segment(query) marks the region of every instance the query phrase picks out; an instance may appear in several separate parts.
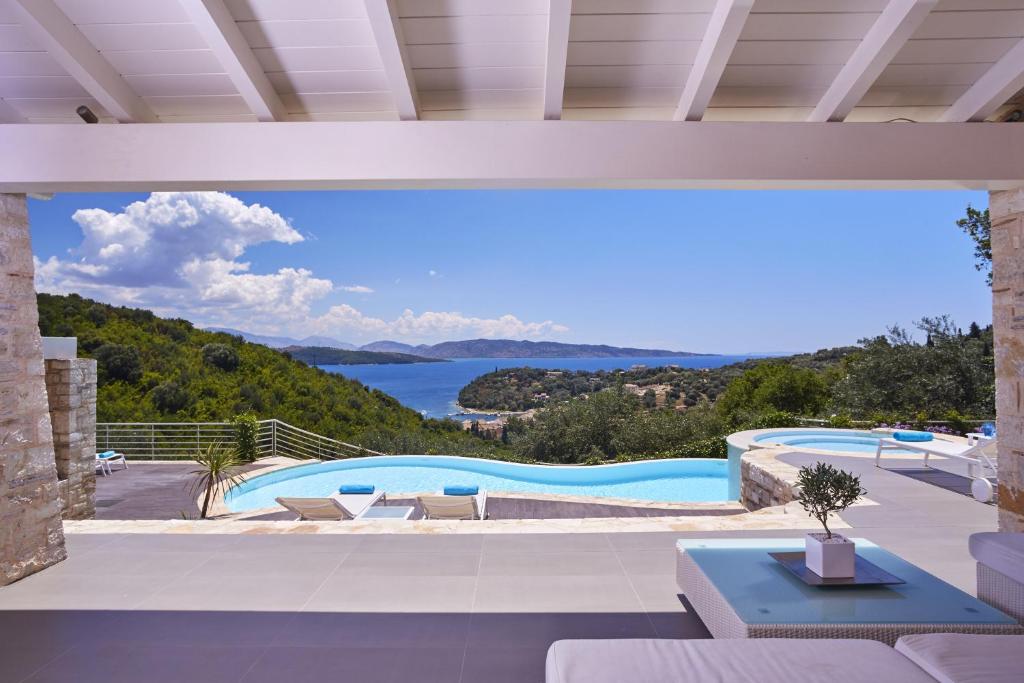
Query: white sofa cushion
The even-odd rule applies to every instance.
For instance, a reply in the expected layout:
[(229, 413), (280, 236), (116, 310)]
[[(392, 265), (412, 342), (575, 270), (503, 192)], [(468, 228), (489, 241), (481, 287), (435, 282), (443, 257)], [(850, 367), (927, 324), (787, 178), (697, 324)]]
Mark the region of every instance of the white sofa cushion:
[(548, 651), (546, 665), (546, 683), (742, 683), (746, 682), (767, 683), (934, 683), (934, 679), (891, 648), (877, 641), (860, 640), (766, 639), (666, 640), (648, 639), (623, 639), (619, 640), (564, 640), (553, 643)]
[(969, 550), (975, 560), (1019, 582), (1024, 584), (1024, 533), (990, 532), (973, 533), (969, 538)]
[(941, 683), (1017, 683), (1024, 680), (1024, 636), (1005, 635), (935, 634), (919, 634), (900, 637), (894, 649), (904, 655)]

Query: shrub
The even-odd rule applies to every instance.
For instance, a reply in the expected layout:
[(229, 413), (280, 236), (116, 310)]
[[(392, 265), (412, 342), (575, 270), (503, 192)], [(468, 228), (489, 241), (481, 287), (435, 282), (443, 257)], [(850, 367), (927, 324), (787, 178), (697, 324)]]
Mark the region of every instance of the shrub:
[(134, 346), (111, 343), (107, 343), (96, 349), (94, 356), (97, 361), (99, 378), (101, 383), (111, 380), (121, 380), (131, 383), (135, 382), (142, 376), (142, 366), (140, 353)]
[(805, 510), (822, 524), (828, 538), (832, 538), (832, 533), (828, 526), (829, 515), (841, 512), (867, 492), (861, 488), (859, 477), (820, 461), (813, 467), (800, 467), (796, 484), (801, 488), (797, 499)]
[(247, 462), (252, 462), (259, 456), (258, 447), (258, 439), (260, 426), (257, 416), (251, 412), (245, 412), (234, 416), (231, 420), (235, 428), (235, 437), (237, 453), (240, 460)]
[(156, 386), (150, 393), (151, 400), (155, 408), (163, 413), (172, 413), (177, 412), (185, 408), (189, 402), (189, 397), (188, 392), (175, 381), (167, 381)]
[(948, 423), (951, 430), (960, 436), (975, 431), (971, 423), (967, 421), (965, 417), (956, 410), (951, 410), (946, 413), (945, 418)]
[(224, 344), (214, 343), (210, 343), (202, 346), (202, 354), (204, 362), (226, 371), (231, 371), (236, 370), (240, 362), (237, 351), (233, 348)]
[(831, 428), (844, 429), (850, 429), (853, 425), (853, 419), (847, 414), (834, 414), (828, 418), (828, 423)]

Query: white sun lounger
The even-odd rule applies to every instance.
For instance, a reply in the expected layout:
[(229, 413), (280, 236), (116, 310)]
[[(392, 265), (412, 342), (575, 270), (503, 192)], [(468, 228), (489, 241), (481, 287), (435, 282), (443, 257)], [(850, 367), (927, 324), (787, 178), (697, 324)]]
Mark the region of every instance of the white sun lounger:
[[(111, 451), (96, 454), (95, 465), (104, 477), (112, 473), (111, 463), (116, 462), (120, 462), (125, 470), (128, 468), (126, 459), (124, 454)], [(105, 454), (110, 452), (110, 456)]]
[(303, 498), (279, 497), (275, 499), (277, 503), (298, 515), (298, 520), (309, 521), (338, 521), (358, 519), (378, 501), (386, 499), (384, 491), (377, 491), (369, 494), (336, 494), (326, 498)]
[(882, 451), (908, 451), (924, 454), (924, 467), (929, 467), (928, 457), (932, 455), (962, 460), (968, 463), (968, 475), (974, 480), (971, 487), (973, 496), (982, 503), (992, 500), (993, 488), (987, 477), (997, 475), (997, 463), (983, 451), (996, 445), (995, 439), (983, 439), (971, 446), (938, 439), (919, 442), (901, 441), (894, 438), (880, 438), (876, 452), (875, 465), (881, 467)]
[(479, 520), (486, 519), (486, 490), (481, 490), (475, 495), (444, 495), (443, 490), (432, 496), (419, 496), (419, 500), (424, 512), (424, 519), (443, 520)]

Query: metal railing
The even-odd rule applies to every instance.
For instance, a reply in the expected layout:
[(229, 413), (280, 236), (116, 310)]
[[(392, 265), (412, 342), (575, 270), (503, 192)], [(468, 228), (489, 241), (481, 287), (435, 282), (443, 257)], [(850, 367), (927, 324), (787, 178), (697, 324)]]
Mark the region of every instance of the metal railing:
[[(204, 422), (200, 423), (96, 423), (96, 442), (97, 452), (113, 450), (133, 459), (188, 459), (215, 442), (228, 448), (236, 444), (236, 425), (230, 422)], [(276, 419), (260, 420), (257, 444), (259, 457), (282, 456), (300, 459), (333, 459), (384, 454), (344, 442), (307, 431)]]

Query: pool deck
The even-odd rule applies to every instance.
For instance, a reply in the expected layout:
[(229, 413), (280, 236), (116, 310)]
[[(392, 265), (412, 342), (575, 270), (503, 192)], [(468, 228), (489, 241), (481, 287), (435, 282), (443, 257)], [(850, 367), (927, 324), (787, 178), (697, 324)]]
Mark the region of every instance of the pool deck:
[[(552, 641), (567, 638), (703, 638), (709, 635), (676, 587), (674, 543), (680, 538), (797, 537), (815, 526), (794, 511), (771, 510), (739, 515), (617, 519), (507, 520), (476, 522), (319, 523), (275, 521), (98, 520), (66, 523), (70, 559), (0, 590), (0, 681), (111, 683), (146, 681), (320, 683), (326, 680), (456, 682), (543, 681), (544, 654)], [(870, 540), (972, 594), (975, 568), (966, 548), (970, 533), (996, 529), (996, 509), (954, 491), (874, 466), (871, 457), (831, 456), (831, 462), (860, 474), (871, 500), (843, 512), (846, 534)], [(819, 455), (781, 450), (775, 456), (794, 467), (820, 460)], [(887, 467), (920, 470), (920, 459), (891, 457)], [(116, 491), (117, 472), (102, 484), (101, 497)], [(940, 470), (957, 474), (957, 464), (935, 460)], [(128, 500), (105, 508), (109, 515)]]

